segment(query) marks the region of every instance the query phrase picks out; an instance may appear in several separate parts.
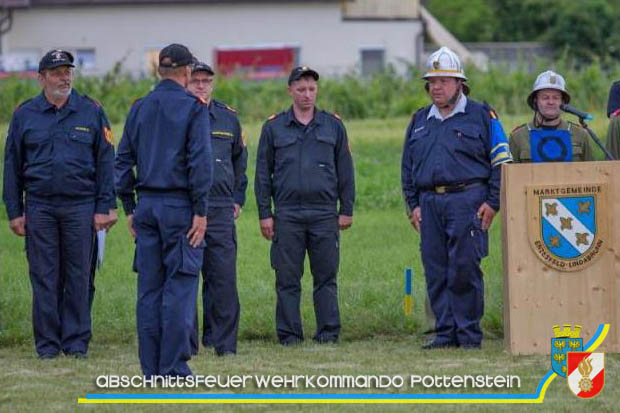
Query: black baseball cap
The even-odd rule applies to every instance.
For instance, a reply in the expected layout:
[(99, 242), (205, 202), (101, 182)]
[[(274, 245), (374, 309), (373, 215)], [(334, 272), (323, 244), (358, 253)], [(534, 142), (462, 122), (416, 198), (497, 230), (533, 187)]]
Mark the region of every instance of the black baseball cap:
[(308, 75), (314, 78), (315, 82), (319, 80), (319, 73), (312, 69), (307, 66), (298, 66), (293, 69), (290, 74), (288, 81), (288, 85), (290, 85), (304, 76)]
[(163, 67), (167, 67), (174, 68), (188, 65), (192, 64), (195, 59), (192, 54), (186, 46), (179, 44), (170, 44), (161, 50), (159, 56), (159, 66)]
[(38, 71), (41, 72), (44, 70), (51, 69), (61, 66), (66, 66), (75, 67), (74, 63), (74, 58), (72, 54), (66, 51), (58, 49), (54, 49), (46, 53), (41, 59), (39, 63), (39, 67)]
[(193, 64), (192, 70), (192, 74), (201, 71), (207, 72), (208, 74), (213, 75), (215, 74), (213, 68), (212, 70), (211, 66), (203, 62), (197, 61)]

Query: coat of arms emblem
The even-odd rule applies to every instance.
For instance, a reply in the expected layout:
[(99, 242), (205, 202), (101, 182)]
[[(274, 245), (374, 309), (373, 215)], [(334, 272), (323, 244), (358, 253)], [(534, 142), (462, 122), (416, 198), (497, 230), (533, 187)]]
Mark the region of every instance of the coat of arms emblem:
[(605, 183), (591, 184), (541, 186), (529, 187), (527, 191), (529, 224), (528, 231), (531, 246), (536, 254), (546, 265), (561, 271), (578, 271), (589, 265), (604, 252), (604, 246), (607, 241), (607, 220), (606, 201), (607, 189)]

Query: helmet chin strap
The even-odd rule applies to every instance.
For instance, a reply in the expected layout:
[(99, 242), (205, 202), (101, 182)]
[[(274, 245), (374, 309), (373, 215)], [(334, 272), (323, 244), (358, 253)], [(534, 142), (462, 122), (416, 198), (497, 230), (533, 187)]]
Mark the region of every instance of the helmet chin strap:
[(538, 110), (537, 104), (535, 104), (536, 110), (534, 116), (534, 123), (537, 127), (541, 122), (538, 122), (541, 120), (543, 124), (549, 124), (553, 126), (556, 120), (559, 125), (560, 114), (554, 117), (546, 117), (546, 116), (542, 114), (542, 112)]
[(443, 109), (447, 109), (455, 106), (462, 92), (462, 84), (459, 84), (459, 86), (457, 90), (453, 96), (443, 105), (439, 108)]

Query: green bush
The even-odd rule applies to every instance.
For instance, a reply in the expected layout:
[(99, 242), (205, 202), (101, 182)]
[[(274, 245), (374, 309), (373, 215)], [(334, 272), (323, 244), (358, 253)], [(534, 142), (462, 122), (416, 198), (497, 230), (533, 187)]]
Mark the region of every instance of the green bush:
[[(530, 112), (525, 101), (538, 72), (552, 68), (565, 76), (573, 101), (576, 106), (595, 112), (604, 111), (610, 84), (620, 76), (620, 64), (607, 65), (604, 71), (597, 60), (586, 66), (576, 66), (565, 56), (553, 63), (540, 61), (536, 72), (530, 73), (524, 64), (519, 70), (508, 71), (505, 66), (493, 66), (486, 72), (471, 67), (467, 68), (472, 98), (490, 103), (500, 114), (522, 114)], [(408, 76), (400, 76), (390, 66), (385, 71), (366, 78), (351, 74), (336, 78), (321, 78), (318, 104), (321, 108), (339, 113), (344, 119), (387, 118), (408, 115), (429, 102), (421, 79), (422, 71), (411, 65)], [(238, 78), (217, 78), (216, 83), (215, 98), (224, 101), (237, 110), (244, 121), (263, 120), (271, 114), (285, 110), (290, 104), (284, 80), (254, 81), (245, 81)], [(133, 101), (147, 93), (158, 81), (154, 78), (134, 79), (123, 73), (120, 63), (103, 77), (92, 77), (76, 76), (75, 87), (81, 93), (86, 94), (102, 103), (111, 122), (118, 123), (123, 121)], [(38, 94), (41, 90), (36, 80), (11, 78), (0, 81), (0, 123), (9, 121), (13, 110), (21, 102)]]

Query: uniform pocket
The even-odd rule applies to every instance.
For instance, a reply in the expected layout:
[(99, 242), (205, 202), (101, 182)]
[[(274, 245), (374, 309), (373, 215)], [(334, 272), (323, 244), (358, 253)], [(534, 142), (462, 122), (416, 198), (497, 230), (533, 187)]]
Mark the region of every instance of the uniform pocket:
[(481, 220), (476, 214), (473, 219), (472, 224), (470, 230), (470, 234), (473, 244), (476, 255), (480, 260), (488, 255), (488, 232), (481, 229)]
[(484, 153), (484, 144), (482, 140), (482, 129), (475, 125), (461, 125), (454, 128), (454, 132), (457, 138), (456, 149), (473, 156), (479, 153)]
[(278, 239), (276, 234), (274, 234), (272, 238), (272, 240), (270, 250), (270, 262), (272, 269), (277, 270), (277, 265), (278, 261), (277, 257), (279, 244), (278, 246)]
[(92, 145), (94, 140), (94, 136), (92, 134), (85, 132), (80, 132), (72, 131), (74, 132), (70, 132), (69, 137), (72, 141), (77, 142), (83, 144)]
[(206, 245), (204, 239), (196, 249), (190, 245), (189, 241), (185, 235), (182, 235), (180, 241), (181, 257), (181, 263), (179, 271), (184, 274), (195, 276), (199, 276), (198, 275), (202, 266), (204, 249)]

